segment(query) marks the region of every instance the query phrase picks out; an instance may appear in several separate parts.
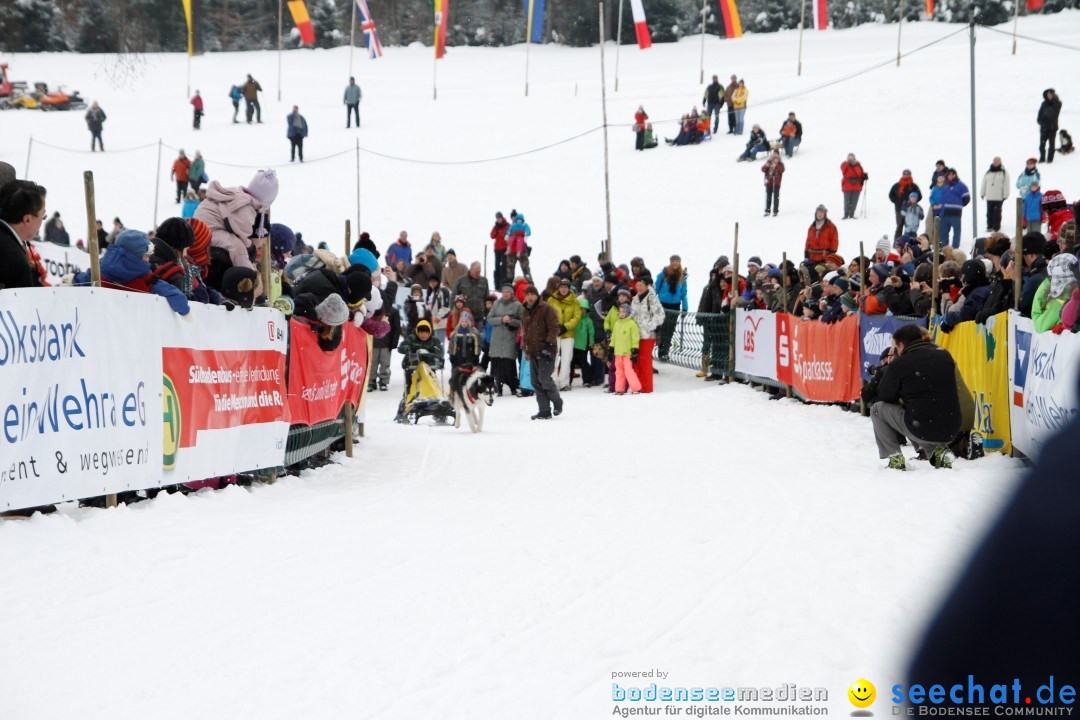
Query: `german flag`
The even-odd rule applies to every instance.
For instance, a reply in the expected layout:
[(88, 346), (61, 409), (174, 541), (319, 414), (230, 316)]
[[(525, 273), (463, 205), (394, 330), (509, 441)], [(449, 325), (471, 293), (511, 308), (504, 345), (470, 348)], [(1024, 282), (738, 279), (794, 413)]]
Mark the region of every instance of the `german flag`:
[(720, 7), (725, 35), (728, 39), (742, 37), (742, 29), (739, 15), (735, 0), (718, 0)]
[(310, 45), (315, 43), (315, 36), (306, 5), (303, 0), (289, 0), (288, 5), (291, 14), (295, 25), (299, 31), (302, 45)]

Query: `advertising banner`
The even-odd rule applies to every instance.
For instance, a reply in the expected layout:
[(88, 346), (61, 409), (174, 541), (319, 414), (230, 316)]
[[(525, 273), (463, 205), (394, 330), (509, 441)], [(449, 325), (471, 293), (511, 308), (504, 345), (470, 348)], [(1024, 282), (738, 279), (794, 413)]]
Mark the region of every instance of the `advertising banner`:
[(73, 246), (63, 246), (48, 242), (31, 241), (31, 244), (39, 256), (47, 273), (46, 282), (55, 287), (60, 286), (65, 275), (78, 273), (90, 269), (90, 257), (88, 253)]
[(892, 337), (894, 332), (901, 327), (911, 324), (916, 324), (926, 327), (927, 319), (901, 319), (891, 315), (872, 315), (860, 314), (859, 319), (860, 373), (863, 381), (869, 381), (871, 377), (868, 372), (869, 367), (879, 364), (881, 353), (886, 349), (892, 346)]
[(162, 479), (161, 387), (162, 365), (158, 319), (170, 310), (162, 298), (88, 288), (38, 288), (0, 292), (0, 510), (32, 507), (61, 501), (158, 486)]
[(777, 334), (775, 313), (763, 310), (741, 310), (736, 310), (735, 371), (748, 375), (777, 380), (776, 340)]
[(777, 314), (777, 374), (780, 381), (791, 385), (794, 390), (807, 400), (818, 402), (850, 402), (858, 399), (861, 387), (858, 340), (859, 334), (858, 317), (853, 315), (835, 324), (796, 320), (790, 314)]
[(255, 309), (249, 312), (228, 312), (222, 307), (192, 303), (190, 315), (181, 317), (172, 312), (161, 324), (162, 346), (164, 434), (163, 463), (166, 484), (218, 477), (248, 470), (279, 466), (283, 460), (289, 428), (285, 381), (287, 328), (284, 316), (274, 309)]
[(1050, 438), (1062, 429), (1080, 413), (1080, 403), (1077, 396), (1077, 378), (1080, 367), (1080, 336), (1068, 332), (1057, 335), (1050, 332), (1036, 333), (1031, 320), (1011, 311), (1009, 317), (1009, 379), (1011, 400), (1009, 406), (1012, 430), (1012, 444), (1027, 457), (1036, 457)]
[(336, 418), (345, 402), (358, 403), (365, 385), (368, 371), (368, 345), (365, 332), (348, 322), (342, 326), (343, 336), (340, 346), (335, 351), (325, 352), (319, 348), (316, 335), (308, 325), (292, 318), (290, 328), (291, 360), (288, 387), (289, 406), (292, 423), (310, 425)]
[(942, 333), (937, 325), (934, 330), (934, 339), (937, 344), (949, 350), (974, 400), (975, 410), (975, 430), (983, 435), (983, 449), (1009, 453), (1011, 448), (1008, 375), (1009, 363), (1008, 340), (1008, 315), (1004, 312), (988, 319), (985, 325), (971, 321), (958, 324), (948, 333)]

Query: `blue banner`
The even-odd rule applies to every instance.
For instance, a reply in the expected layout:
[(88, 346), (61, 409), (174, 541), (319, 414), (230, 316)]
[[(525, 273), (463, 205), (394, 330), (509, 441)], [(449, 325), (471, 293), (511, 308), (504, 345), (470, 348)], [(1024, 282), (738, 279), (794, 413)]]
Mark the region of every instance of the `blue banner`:
[[(532, 34), (526, 42), (541, 43), (543, 35), (543, 22), (545, 6), (545, 0), (533, 0)], [(525, 14), (526, 22), (528, 22), (528, 17), (530, 0), (523, 0), (523, 6)]]
[(863, 381), (870, 381), (870, 376), (867, 371), (870, 366), (879, 364), (881, 353), (886, 349), (891, 346), (893, 333), (898, 329), (906, 325), (917, 324), (926, 328), (927, 318), (914, 319), (908, 318), (901, 318), (891, 315), (872, 315), (860, 314), (859, 321), (860, 345), (860, 371)]

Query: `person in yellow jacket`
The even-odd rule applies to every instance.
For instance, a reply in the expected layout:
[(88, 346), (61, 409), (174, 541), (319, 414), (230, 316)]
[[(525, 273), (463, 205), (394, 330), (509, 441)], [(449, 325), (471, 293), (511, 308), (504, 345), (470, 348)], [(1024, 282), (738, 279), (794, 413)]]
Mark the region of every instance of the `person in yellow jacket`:
[(733, 94), (732, 101), (735, 112), (736, 125), (735, 130), (735, 135), (742, 135), (744, 130), (744, 122), (745, 114), (748, 98), (748, 89), (746, 88), (745, 81), (740, 79), (738, 85)]
[(640, 332), (636, 322), (631, 316), (631, 309), (629, 303), (623, 303), (617, 309), (618, 317), (614, 320), (611, 335), (611, 345), (614, 357), (616, 378), (615, 383), (615, 394), (620, 395), (625, 394), (628, 383), (632, 394), (640, 394), (642, 387), (641, 383), (634, 369), (634, 364), (638, 358), (640, 338)]
[(569, 279), (563, 277), (554, 293), (546, 301), (553, 306), (557, 313), (560, 326), (559, 333), (557, 355), (553, 379), (560, 392), (564, 392), (570, 389), (571, 370), (577, 324), (581, 315), (581, 309), (577, 297), (572, 293)]

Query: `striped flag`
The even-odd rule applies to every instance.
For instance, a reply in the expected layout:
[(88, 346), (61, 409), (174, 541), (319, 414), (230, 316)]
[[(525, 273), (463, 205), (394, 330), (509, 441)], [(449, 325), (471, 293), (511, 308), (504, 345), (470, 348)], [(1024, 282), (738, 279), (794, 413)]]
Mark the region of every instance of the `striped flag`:
[[(813, 14), (814, 26), (819, 30), (826, 30), (828, 25), (828, 0), (811, 0), (813, 7)], [(927, 1), (932, 3), (932, 0)]]
[(735, 0), (718, 0), (720, 7), (725, 35), (728, 39), (742, 37), (742, 29), (739, 15)]
[(302, 45), (315, 44), (315, 35), (304, 0), (289, 0), (288, 5), (291, 15), (295, 25), (299, 31)]
[(541, 43), (543, 35), (543, 20), (545, 9), (545, 0), (523, 0), (523, 4), (527, 17), (527, 21), (526, 42)]
[(926, 15), (929, 17), (933, 16), (935, 7), (934, 4), (934, 0), (925, 0), (926, 4)]
[(187, 54), (192, 57), (193, 54), (193, 34), (192, 15), (191, 0), (182, 0), (183, 7), (187, 26)]
[(1030, 11), (1042, 10), (1044, 4), (1042, 0), (1027, 0), (1027, 10)]
[(436, 59), (442, 59), (445, 55), (445, 37), (446, 31), (449, 0), (434, 0), (434, 19), (435, 29), (434, 46)]
[(631, 4), (634, 21), (637, 40), (640, 49), (646, 49), (651, 47), (651, 38), (646, 21), (646, 17), (641, 0), (631, 0)]
[(361, 30), (365, 33), (367, 46), (370, 58), (374, 59), (382, 56), (382, 49), (375, 24), (372, 16), (367, 4), (366, 0), (356, 0), (356, 4), (359, 18), (361, 23)]

